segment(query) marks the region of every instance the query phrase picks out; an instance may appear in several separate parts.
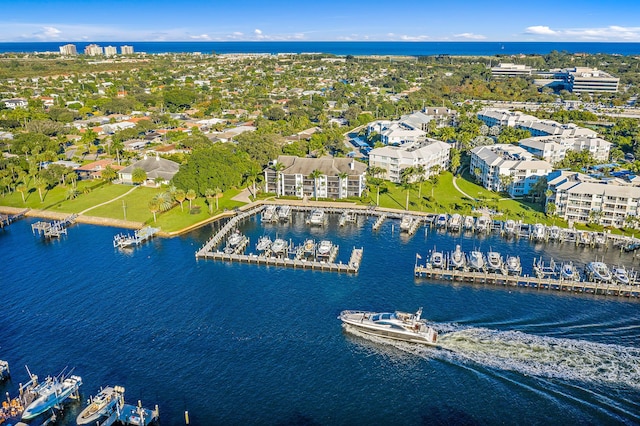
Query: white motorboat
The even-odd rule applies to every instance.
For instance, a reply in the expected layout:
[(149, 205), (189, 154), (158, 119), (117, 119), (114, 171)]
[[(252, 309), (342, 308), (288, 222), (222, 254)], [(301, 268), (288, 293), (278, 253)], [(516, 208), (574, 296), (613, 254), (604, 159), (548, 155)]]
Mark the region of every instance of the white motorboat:
[(345, 226), (348, 222), (352, 222), (354, 221), (353, 216), (347, 211), (342, 212), (339, 219), (339, 226)]
[(463, 225), (463, 229), (466, 231), (471, 231), (474, 229), (475, 219), (473, 216), (465, 216), (464, 219)]
[(466, 267), (466, 255), (461, 249), (460, 245), (456, 245), (456, 249), (450, 253), (450, 268), (462, 270)]
[(593, 261), (588, 263), (585, 267), (585, 274), (589, 280), (599, 282), (609, 282), (612, 280), (612, 276), (607, 265), (603, 262), (597, 261)]
[(258, 239), (258, 241), (256, 245), (256, 250), (259, 252), (263, 252), (268, 251), (272, 244), (272, 240), (267, 236), (263, 236)]
[(325, 224), (326, 216), (324, 210), (320, 209), (313, 209), (310, 213), (308, 221), (309, 224), (314, 225), (323, 225)]
[(475, 250), (470, 252), (468, 259), (468, 268), (473, 271), (485, 271), (485, 264), (484, 255), (479, 250)]
[(559, 240), (561, 235), (561, 231), (560, 227), (554, 225), (546, 230), (548, 230), (548, 237), (549, 241), (555, 241)]
[(228, 238), (227, 241), (228, 246), (233, 247), (235, 247), (242, 242), (243, 236), (238, 229), (235, 229)]
[(593, 242), (593, 236), (591, 232), (585, 231), (579, 231), (578, 234), (578, 244), (587, 245), (591, 245)]
[(274, 220), (276, 212), (276, 206), (274, 205), (267, 205), (263, 211), (262, 213), (261, 220), (264, 222), (271, 222)]
[(486, 258), (486, 267), (489, 272), (500, 273), (505, 273), (505, 270), (502, 256), (498, 252), (492, 251), (488, 251)]
[(303, 252), (305, 256), (312, 256), (315, 254), (316, 248), (316, 244), (314, 240), (312, 239), (308, 239), (304, 242), (303, 247)]
[(488, 232), (490, 227), (491, 221), (490, 217), (486, 216), (483, 215), (476, 220), (475, 228), (477, 233), (484, 233)]
[(382, 313), (363, 311), (342, 311), (338, 318), (342, 321), (344, 325), (350, 326), (365, 334), (391, 339), (429, 345), (437, 345), (438, 332), (435, 329), (427, 324), (425, 320), (421, 319), (422, 307), (414, 314), (398, 311), (391, 313)]
[(429, 263), (431, 267), (432, 268), (437, 269), (441, 269), (445, 268), (445, 264), (444, 257), (443, 253), (440, 251), (438, 251), (434, 248), (431, 252), (430, 256), (429, 257)]
[(532, 237), (532, 239), (536, 241), (544, 241), (546, 238), (546, 228), (543, 224), (537, 223), (533, 226)]
[(329, 256), (333, 247), (333, 243), (331, 241), (327, 240), (322, 240), (319, 244), (317, 250), (318, 257), (319, 256)]
[(271, 246), (271, 250), (274, 254), (278, 254), (283, 253), (286, 248), (287, 248), (287, 243), (284, 239), (278, 238), (273, 241), (273, 242)]
[(504, 222), (503, 227), (503, 231), (506, 236), (511, 236), (515, 234), (516, 229), (516, 223), (513, 219), (509, 219)]
[(450, 231), (456, 232), (461, 230), (462, 228), (462, 217), (459, 213), (454, 213), (450, 218), (448, 226)]
[(287, 205), (281, 205), (277, 210), (277, 216), (280, 221), (288, 221), (291, 215), (291, 206)]
[(560, 275), (561, 279), (565, 280), (578, 281), (580, 280), (580, 276), (577, 270), (572, 262), (566, 262), (561, 265), (560, 271)]
[(597, 247), (601, 247), (606, 245), (607, 241), (607, 237), (605, 233), (599, 232), (597, 232), (593, 234), (593, 244)]
[(414, 221), (414, 217), (410, 215), (403, 215), (401, 219), (400, 227), (401, 231), (405, 232), (409, 231)]
[(519, 256), (508, 256), (505, 261), (505, 265), (507, 272), (508, 275), (519, 275), (523, 272), (522, 271), (521, 261)]
[(436, 217), (435, 224), (437, 228), (446, 228), (448, 221), (448, 216), (445, 214), (440, 214)]
[(63, 403), (68, 398), (77, 391), (82, 382), (81, 377), (73, 375), (60, 380), (58, 377), (49, 377), (42, 383), (37, 386), (34, 390), (38, 397), (26, 406), (22, 414), (22, 419), (27, 420), (32, 419), (49, 410)]
[(611, 271), (613, 278), (615, 282), (621, 285), (629, 285), (630, 281), (628, 272), (624, 266), (620, 265), (620, 266), (613, 267)]
[(76, 421), (77, 425), (92, 424), (98, 423), (99, 419), (109, 416), (124, 404), (123, 398), (124, 388), (119, 386), (112, 387), (108, 386), (100, 390), (98, 394), (90, 400), (89, 405), (77, 416)]

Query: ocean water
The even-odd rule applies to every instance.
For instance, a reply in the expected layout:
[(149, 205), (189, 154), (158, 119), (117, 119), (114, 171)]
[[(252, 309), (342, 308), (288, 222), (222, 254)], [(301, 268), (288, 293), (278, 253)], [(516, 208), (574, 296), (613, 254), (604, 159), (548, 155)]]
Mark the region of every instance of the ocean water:
[[(361, 217), (358, 224), (340, 228), (334, 215), (326, 228), (308, 229), (299, 213), (292, 224), (262, 226), (255, 218), (241, 226), (254, 244), (261, 235), (279, 236), (300, 244), (305, 238), (330, 239), (341, 246), (338, 259), (346, 263), (352, 246), (365, 248), (360, 274), (353, 275), (197, 260), (194, 253), (219, 225), (213, 224), (180, 238), (162, 239), (125, 251), (112, 248), (112, 238), (120, 229), (77, 224), (60, 240), (46, 241), (30, 233), (31, 220), (18, 221), (0, 232), (0, 295), (0, 358), (11, 362), (13, 380), (0, 386), (0, 393), (16, 394), (18, 383), (28, 379), (24, 364), (41, 377), (56, 374), (67, 366), (83, 378), (83, 400), (107, 385), (123, 385), (128, 403), (159, 404), (162, 425), (184, 425), (184, 410), (194, 425), (295, 424), (349, 425), (370, 424), (408, 425), (425, 424), (640, 424), (640, 302), (621, 298), (463, 284), (436, 283), (412, 278), (417, 252), (424, 257), (434, 246), (449, 252), (459, 243), (466, 252), (474, 248), (519, 254), (528, 273), (534, 257), (573, 261), (580, 265), (595, 258), (639, 269), (639, 260), (612, 249), (589, 250), (566, 244), (532, 244), (525, 240), (506, 241), (496, 236), (457, 236), (421, 229), (412, 238), (399, 235), (399, 221), (387, 220), (378, 232), (370, 231), (374, 219)], [(423, 306), (425, 315), (441, 332), (441, 348), (427, 348), (363, 336), (342, 327), (336, 316), (345, 309), (414, 311)], [(61, 423), (72, 424), (82, 405), (73, 402)]]
[[(369, 42), (303, 41), (275, 42), (271, 41), (257, 42), (124, 42), (113, 41), (97, 43), (104, 47), (110, 45), (118, 47), (124, 44), (133, 46), (135, 52), (143, 52), (152, 54), (165, 53), (183, 53), (200, 52), (206, 54), (214, 52), (219, 54), (234, 53), (320, 53), (340, 55), (410, 55), (417, 56), (446, 54), (460, 56), (483, 56), (529, 54), (546, 54), (554, 50), (576, 53), (635, 55), (640, 54), (640, 43), (608, 42), (502, 42), (498, 41), (484, 42), (391, 42), (375, 41)], [(68, 42), (19, 42), (9, 43), (0, 43), (0, 53), (15, 52), (59, 52), (59, 47)], [(93, 42), (70, 42), (75, 44), (79, 53), (83, 52), (85, 46)]]

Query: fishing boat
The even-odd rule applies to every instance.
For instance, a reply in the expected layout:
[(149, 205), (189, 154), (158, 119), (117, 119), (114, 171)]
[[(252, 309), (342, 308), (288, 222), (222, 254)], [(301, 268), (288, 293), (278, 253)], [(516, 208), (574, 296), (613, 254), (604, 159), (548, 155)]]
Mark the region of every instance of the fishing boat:
[(365, 311), (356, 311), (346, 310), (341, 312), (338, 318), (345, 325), (350, 326), (365, 334), (391, 339), (429, 345), (437, 345), (438, 332), (435, 329), (427, 324), (425, 320), (421, 319), (422, 307), (414, 314), (399, 311), (393, 312), (381, 313)]
[(263, 211), (262, 214), (261, 218), (262, 222), (272, 222), (274, 219), (276, 212), (276, 206), (274, 205), (267, 205)]
[(439, 214), (436, 218), (435, 224), (437, 228), (446, 228), (448, 220), (448, 216), (445, 214)]
[(516, 224), (514, 220), (510, 219), (507, 219), (503, 224), (503, 232), (507, 237), (512, 236), (515, 234), (516, 228)]
[(401, 219), (400, 228), (401, 231), (408, 232), (413, 224), (414, 220), (414, 217), (410, 215), (403, 215)]
[(431, 252), (429, 259), (429, 263), (431, 267), (431, 268), (438, 269), (444, 269), (445, 267), (444, 254), (440, 251), (438, 251), (434, 248)]
[(76, 421), (77, 425), (92, 424), (98, 423), (99, 419), (109, 416), (124, 404), (123, 396), (124, 392), (124, 388), (119, 386), (112, 387), (108, 386), (100, 390), (98, 394), (89, 401), (89, 405), (77, 416)]
[(287, 247), (287, 243), (284, 239), (278, 238), (273, 241), (273, 242), (271, 246), (271, 251), (275, 254), (279, 254), (284, 252)]
[(556, 274), (558, 273), (556, 264), (552, 258), (549, 263), (550, 264), (546, 264), (541, 258), (537, 259), (534, 259), (533, 268), (534, 272), (538, 278), (555, 278)]
[(312, 239), (306, 239), (303, 245), (303, 254), (310, 257), (314, 255), (315, 253), (316, 248), (316, 244), (314, 240)]
[(475, 218), (472, 216), (465, 216), (464, 219), (463, 225), (463, 229), (466, 231), (472, 231), (474, 228)]
[(462, 219), (463, 219), (461, 215), (457, 213), (454, 213), (451, 217), (448, 224), (449, 230), (453, 232), (457, 232), (461, 230), (462, 228)]
[(466, 255), (461, 249), (460, 245), (456, 245), (455, 250), (450, 253), (450, 268), (461, 270), (465, 268), (466, 264)]
[(489, 272), (500, 273), (504, 274), (505, 272), (503, 260), (502, 256), (498, 252), (492, 251), (488, 251), (486, 258), (486, 267)]
[(277, 216), (279, 221), (288, 221), (291, 216), (291, 206), (287, 205), (281, 205), (277, 210)]
[(597, 247), (601, 247), (606, 245), (607, 241), (607, 237), (605, 233), (599, 232), (597, 232), (593, 234), (593, 244)]
[(324, 225), (326, 220), (326, 216), (324, 210), (320, 209), (313, 209), (310, 213), (308, 220), (307, 219), (308, 224), (313, 225)]
[(475, 250), (470, 252), (468, 259), (468, 268), (473, 271), (485, 271), (485, 264), (484, 255), (479, 250)]
[(4, 360), (0, 360), (0, 381), (1, 381), (10, 377), (9, 363), (8, 362)]
[(585, 274), (590, 281), (601, 282), (609, 282), (612, 280), (612, 276), (607, 265), (603, 262), (597, 261), (593, 261), (588, 263), (585, 267)]
[(59, 406), (68, 398), (77, 392), (82, 383), (81, 377), (74, 375), (67, 377), (49, 377), (42, 383), (37, 386), (33, 391), (39, 396), (24, 408), (22, 415), (22, 420), (30, 420), (51, 409)]
[(561, 231), (560, 227), (554, 225), (553, 227), (547, 228), (548, 232), (548, 240), (551, 241), (555, 241), (559, 240), (561, 235)]
[(585, 245), (591, 245), (593, 242), (593, 237), (591, 232), (585, 231), (579, 231), (578, 234), (578, 244)]
[(231, 233), (227, 240), (227, 245), (233, 248), (240, 244), (242, 242), (243, 236), (241, 232), (237, 229)]
[(620, 266), (616, 266), (612, 268), (611, 273), (615, 282), (621, 285), (629, 285), (630, 281), (629, 275), (625, 267), (621, 265)]
[(532, 235), (532, 239), (535, 241), (544, 241), (546, 237), (546, 229), (544, 225), (540, 223), (536, 223), (533, 227)]
[(560, 271), (560, 277), (564, 280), (579, 281), (580, 277), (579, 273), (572, 262), (566, 262), (561, 265)]
[(348, 211), (343, 211), (345, 212), (342, 212), (339, 218), (339, 226), (345, 226), (348, 222), (352, 222), (353, 220), (352, 216), (350, 215)]
[(258, 239), (257, 245), (256, 243), (256, 250), (259, 252), (263, 252), (268, 251), (272, 244), (272, 241), (269, 236), (263, 236)]
[(329, 256), (333, 247), (333, 243), (331, 241), (327, 240), (323, 240), (319, 243), (317, 251), (318, 256)]
[(476, 220), (475, 228), (477, 233), (484, 233), (488, 232), (490, 226), (491, 220), (488, 216), (483, 215)]
[(515, 256), (511, 255), (506, 258), (505, 264), (506, 270), (508, 275), (521, 275), (522, 271), (521, 261), (519, 256)]

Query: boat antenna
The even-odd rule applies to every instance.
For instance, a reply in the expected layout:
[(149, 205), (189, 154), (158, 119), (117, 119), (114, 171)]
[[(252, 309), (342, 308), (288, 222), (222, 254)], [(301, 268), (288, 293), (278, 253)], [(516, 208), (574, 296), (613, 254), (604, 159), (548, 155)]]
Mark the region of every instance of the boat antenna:
[(421, 318), (421, 316), (423, 308), (421, 306), (418, 311), (416, 313), (416, 321), (419, 321)]

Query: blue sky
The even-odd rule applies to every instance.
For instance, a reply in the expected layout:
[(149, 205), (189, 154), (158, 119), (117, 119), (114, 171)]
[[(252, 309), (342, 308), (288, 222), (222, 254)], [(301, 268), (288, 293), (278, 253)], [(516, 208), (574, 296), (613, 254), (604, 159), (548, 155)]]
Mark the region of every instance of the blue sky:
[(185, 2), (161, 0), (65, 0), (0, 0), (0, 42), (43, 41), (268, 41), (276, 40), (327, 41), (605, 41), (640, 42), (640, 1), (636, 0), (554, 0), (506, 1), (484, 0), (413, 0), (398, 2), (375, 0), (326, 0), (322, 1), (290, 0), (198, 0)]

